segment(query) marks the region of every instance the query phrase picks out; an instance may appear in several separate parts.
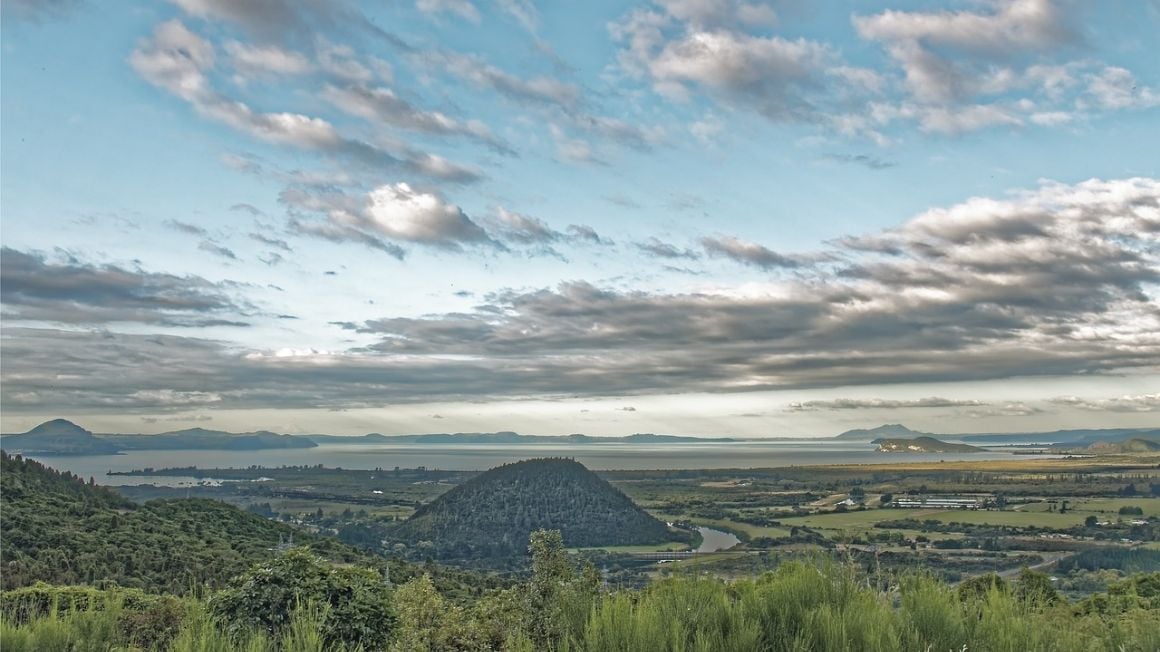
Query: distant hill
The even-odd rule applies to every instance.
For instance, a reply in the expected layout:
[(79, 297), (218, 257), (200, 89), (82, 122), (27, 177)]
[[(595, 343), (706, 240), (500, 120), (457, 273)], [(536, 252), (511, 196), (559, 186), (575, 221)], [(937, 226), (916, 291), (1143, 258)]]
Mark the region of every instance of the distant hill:
[(929, 436), (929, 433), (914, 431), (900, 424), (886, 424), (874, 428), (849, 430), (838, 435), (833, 439), (860, 441), (871, 441), (882, 438), (905, 438), (923, 436)]
[(55, 419), (39, 425), (26, 433), (0, 436), (0, 448), (9, 452), (26, 454), (85, 455), (113, 454), (128, 450), (254, 450), (317, 447), (316, 443), (307, 438), (262, 431), (246, 433), (234, 433), (196, 428), (152, 435), (136, 434), (95, 434), (65, 419)]
[(59, 472), (34, 461), (4, 454), (0, 456), (0, 531), (4, 532), (0, 560), (4, 590), (43, 581), (60, 584), (90, 583), (110, 579), (121, 585), (159, 592), (182, 593), (205, 584), (217, 586), (256, 563), (269, 558), (280, 539), (292, 538), (335, 560), (349, 561), (361, 558), (357, 552), (336, 541), (313, 536), (220, 502), (201, 499), (154, 501), (138, 506), (106, 487), (88, 485), (72, 474)]
[(265, 431), (242, 433), (236, 433), (198, 428), (193, 428), (152, 435), (98, 435), (123, 450), (187, 450), (202, 449), (225, 450), (247, 450), (301, 448), (313, 448), (318, 444), (306, 438)]
[(1160, 428), (1115, 428), (1113, 429), (1076, 429), (1039, 432), (1009, 433), (982, 433), (958, 435), (954, 437), (966, 442), (991, 444), (1034, 443), (1050, 443), (1062, 447), (1071, 447), (1090, 444), (1102, 441), (1116, 442), (1134, 438), (1146, 438), (1153, 439), (1160, 438)]
[(641, 433), (620, 437), (598, 437), (581, 434), (574, 434), (561, 436), (525, 435), (509, 431), (490, 433), (439, 433), (404, 435), (384, 435), (375, 433), (359, 436), (310, 435), (302, 437), (320, 444), (342, 444), (346, 445), (369, 444), (423, 444), (430, 445), (497, 444), (523, 445), (530, 444), (567, 444), (654, 443), (717, 443), (738, 441), (731, 438), (709, 438)]
[(838, 435), (832, 439), (852, 441), (872, 441), (879, 438), (894, 439), (922, 437), (945, 437), (973, 444), (998, 445), (1052, 444), (1058, 447), (1071, 448), (1087, 445), (1098, 442), (1118, 442), (1136, 438), (1160, 441), (1160, 428), (1080, 429), (1034, 432), (1006, 433), (967, 433), (942, 435), (912, 430), (901, 424), (886, 424), (875, 428), (849, 430)]
[(55, 419), (39, 425), (25, 433), (0, 436), (0, 447), (7, 451), (31, 454), (81, 455), (113, 454), (120, 450), (117, 446), (95, 435), (91, 432), (65, 419)]
[(577, 462), (559, 457), (523, 461), (493, 468), (456, 487), (416, 511), (408, 520), (388, 531), (389, 538), (413, 545), (428, 541), (438, 559), (460, 559), (520, 556), (525, 554), (529, 533), (539, 529), (559, 529), (568, 547), (658, 544), (686, 538), (642, 510), (621, 492)]
[(1156, 439), (1138, 437), (1121, 441), (1103, 441), (1095, 442), (1085, 447), (1067, 449), (1071, 452), (1081, 452), (1095, 454), (1116, 454), (1137, 453), (1160, 452), (1160, 438)]
[(885, 438), (875, 440), (871, 443), (877, 444), (879, 452), (898, 453), (970, 453), (983, 452), (984, 449), (970, 445), (950, 443), (926, 436), (912, 438)]

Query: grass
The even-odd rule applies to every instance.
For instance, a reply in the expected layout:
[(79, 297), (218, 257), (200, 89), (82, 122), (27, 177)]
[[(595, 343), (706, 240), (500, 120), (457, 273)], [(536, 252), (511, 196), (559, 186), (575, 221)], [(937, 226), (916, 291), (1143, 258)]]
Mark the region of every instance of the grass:
[(1047, 512), (1023, 511), (952, 510), (937, 512), (924, 512), (921, 517), (915, 516), (921, 520), (931, 519), (947, 523), (954, 522), (1016, 527), (1039, 527), (1061, 529), (1082, 525), (1086, 515), (1078, 512), (1070, 512), (1063, 514)]
[(836, 530), (868, 529), (878, 522), (908, 518), (923, 520), (941, 512), (937, 510), (883, 509), (868, 509), (864, 511), (833, 512), (814, 514), (807, 516), (786, 517), (778, 520), (788, 527), (794, 526)]
[(1160, 498), (1144, 497), (1135, 497), (1131, 498), (1088, 499), (1076, 502), (1073, 507), (1069, 502), (1069, 509), (1073, 509), (1078, 512), (1093, 513), (1103, 516), (1119, 516), (1118, 512), (1121, 507), (1139, 507), (1143, 510), (1144, 518), (1151, 516), (1160, 517)]

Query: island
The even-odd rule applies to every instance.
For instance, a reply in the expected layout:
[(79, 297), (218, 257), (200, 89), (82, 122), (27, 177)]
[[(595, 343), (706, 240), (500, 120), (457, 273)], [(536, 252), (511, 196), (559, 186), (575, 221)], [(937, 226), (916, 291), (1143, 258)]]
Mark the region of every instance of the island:
[(965, 444), (948, 443), (931, 437), (924, 436), (913, 438), (881, 438), (870, 442), (877, 445), (877, 452), (896, 453), (973, 453), (984, 452), (983, 448)]

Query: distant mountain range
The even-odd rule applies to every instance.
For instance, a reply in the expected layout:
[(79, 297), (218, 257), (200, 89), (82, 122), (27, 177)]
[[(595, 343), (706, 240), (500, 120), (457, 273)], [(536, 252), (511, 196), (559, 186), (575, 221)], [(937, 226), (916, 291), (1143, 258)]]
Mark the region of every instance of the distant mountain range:
[(361, 436), (305, 435), (305, 437), (320, 444), (374, 444), (378, 443), (409, 444), (557, 444), (660, 443), (711, 443), (734, 442), (739, 440), (730, 438), (707, 438), (641, 433), (620, 437), (598, 437), (581, 434), (574, 434), (562, 436), (524, 435), (509, 431), (502, 431), (493, 433), (442, 433), (407, 435), (385, 435), (374, 433)]
[(0, 439), (0, 448), (11, 453), (54, 455), (91, 455), (112, 454), (132, 450), (247, 450), (301, 448), (312, 448), (318, 445), (309, 439), (265, 431), (246, 433), (234, 433), (196, 428), (149, 435), (95, 434), (65, 419), (55, 419), (39, 425), (25, 433), (4, 435)]
[[(674, 445), (714, 444), (746, 441), (755, 442), (763, 439), (714, 438), (641, 433), (620, 437), (598, 437), (581, 434), (561, 436), (526, 435), (508, 431), (485, 433), (440, 433), (399, 435), (369, 434), (360, 436), (312, 435), (290, 435), (264, 431), (240, 433), (194, 428), (152, 435), (95, 433), (64, 419), (53, 419), (24, 433), (0, 435), (0, 448), (13, 453), (56, 455), (101, 455), (136, 450), (244, 450), (313, 448), (321, 444), (332, 445), (416, 444), (433, 446), (474, 444), (515, 445), (669, 444)], [(980, 433), (941, 435), (912, 430), (901, 424), (886, 424), (875, 428), (850, 430), (828, 439), (870, 443), (880, 439), (909, 439), (929, 437), (986, 446), (1040, 444), (1059, 448), (1074, 449), (1098, 443), (1114, 444), (1136, 439), (1160, 443), (1160, 428), (1063, 430), (1047, 432), (1009, 433)]]
[(874, 428), (849, 430), (838, 435), (833, 439), (856, 441), (865, 441), (870, 442), (876, 439), (887, 438), (907, 438), (923, 436), (930, 436), (930, 433), (914, 431), (900, 424), (886, 424)]
[(265, 431), (238, 433), (194, 428), (152, 435), (93, 433), (65, 419), (56, 419), (39, 425), (25, 433), (3, 435), (0, 439), (0, 448), (13, 453), (52, 455), (91, 455), (112, 454), (134, 450), (243, 450), (315, 448), (319, 445), (398, 444), (448, 445), (465, 444), (507, 444), (516, 445), (559, 444), (660, 443), (675, 444), (732, 442), (738, 440), (727, 438), (703, 438), (643, 433), (620, 437), (596, 437), (580, 434), (561, 436), (523, 435), (508, 431), (492, 433), (444, 433), (391, 436), (375, 433), (359, 436), (311, 435), (288, 435)]
[(1069, 448), (1090, 445), (1099, 442), (1116, 443), (1138, 438), (1160, 442), (1160, 428), (1075, 429), (1039, 432), (938, 434), (911, 430), (902, 424), (886, 424), (875, 428), (848, 430), (831, 439), (872, 442), (877, 439), (904, 439), (920, 437), (931, 437), (955, 440), (976, 445), (1011, 445), (1038, 444)]

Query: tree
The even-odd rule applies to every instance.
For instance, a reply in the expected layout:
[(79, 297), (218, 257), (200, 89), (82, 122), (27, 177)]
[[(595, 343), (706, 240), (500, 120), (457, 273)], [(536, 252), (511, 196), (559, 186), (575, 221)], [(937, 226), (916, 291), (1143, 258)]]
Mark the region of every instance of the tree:
[(379, 574), (368, 568), (334, 566), (302, 548), (295, 548), (279, 556), (271, 562), (258, 565), (232, 580), (228, 588), (210, 598), (210, 611), (233, 633), (240, 633), (255, 627), (275, 634), (290, 624), (294, 613), (301, 609), (321, 608), (321, 634), (328, 645), (343, 644), (371, 650), (384, 649), (397, 620), (390, 600), (390, 589)]
[(881, 495), (879, 500), (882, 505), (886, 505), (892, 502), (894, 497), (892, 493), (885, 493)]
[(1098, 526), (1098, 518), (1094, 515), (1090, 515), (1084, 519), (1084, 523), (1085, 527), (1092, 528)]
[(528, 633), (538, 649), (552, 648), (570, 635), (579, 636), (583, 629), (600, 585), (600, 575), (590, 563), (579, 575), (571, 563), (560, 532), (556, 530), (537, 530), (530, 535), (529, 550), (532, 556), (532, 577), (525, 588), (525, 607), (528, 620)]

